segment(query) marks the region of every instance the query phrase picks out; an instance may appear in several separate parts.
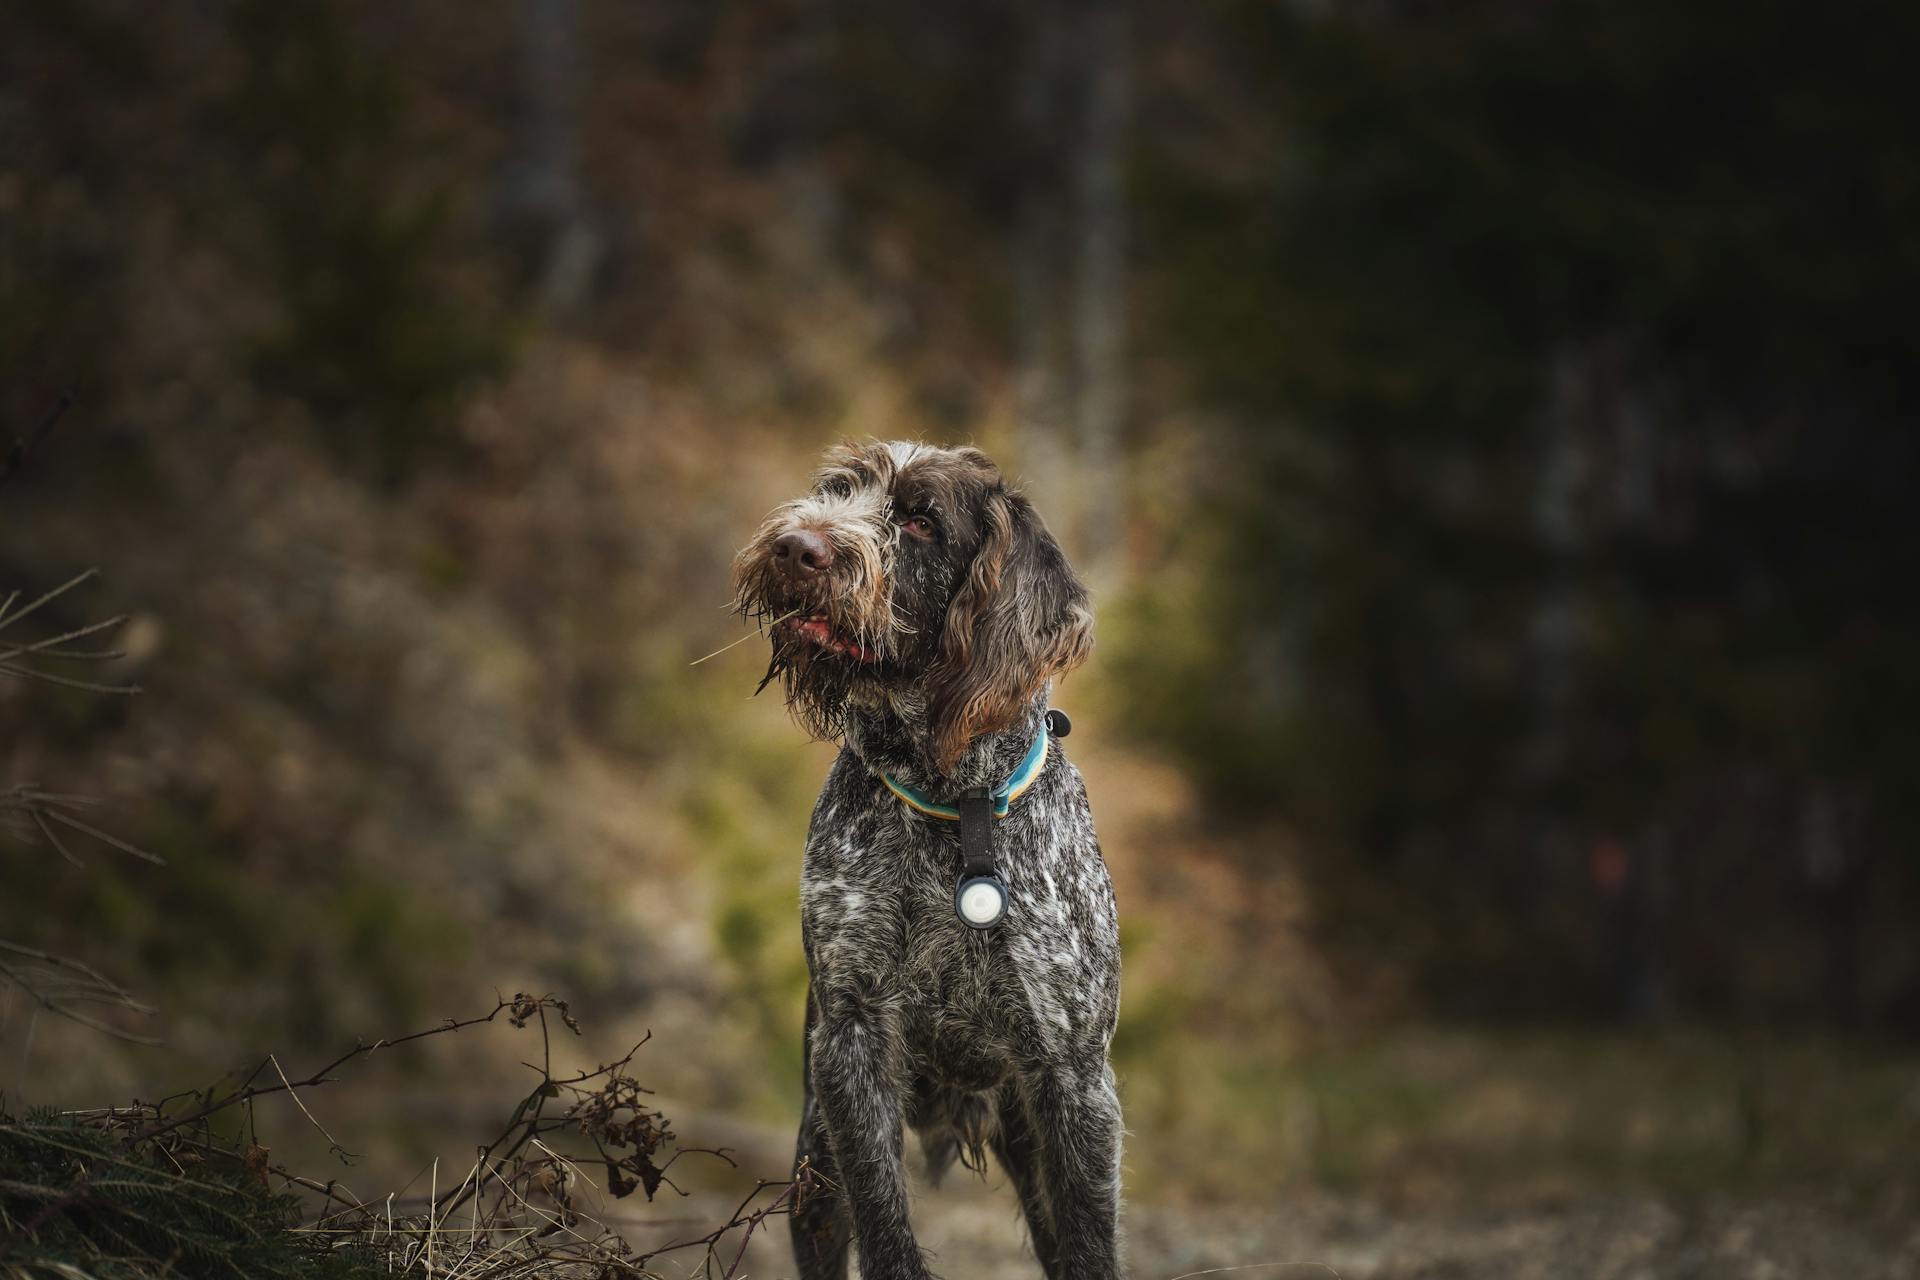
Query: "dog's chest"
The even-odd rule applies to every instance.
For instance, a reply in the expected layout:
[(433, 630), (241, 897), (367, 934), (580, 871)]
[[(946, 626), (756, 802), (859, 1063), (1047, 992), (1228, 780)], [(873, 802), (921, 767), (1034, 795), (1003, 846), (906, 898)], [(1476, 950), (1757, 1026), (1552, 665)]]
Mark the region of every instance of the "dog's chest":
[(910, 1053), (960, 1076), (949, 1083), (982, 1088), (1011, 1063), (1071, 1042), (1103, 1041), (1110, 1030), (1118, 958), (1110, 889), (1078, 788), (1047, 787), (996, 829), (997, 853), (1011, 894), (1007, 917), (990, 931), (971, 930), (954, 917), (953, 894), (961, 863), (956, 826), (910, 815), (897, 800), (840, 775), (831, 781), (815, 814), (802, 881), (802, 915), (815, 984), (867, 993), (888, 1009)]

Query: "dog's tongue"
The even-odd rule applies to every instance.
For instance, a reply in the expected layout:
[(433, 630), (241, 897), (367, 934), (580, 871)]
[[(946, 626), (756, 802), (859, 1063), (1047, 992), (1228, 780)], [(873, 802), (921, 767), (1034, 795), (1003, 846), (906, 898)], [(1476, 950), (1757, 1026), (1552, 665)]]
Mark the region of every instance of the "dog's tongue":
[(872, 654), (860, 645), (837, 636), (823, 618), (807, 618), (794, 624), (797, 633), (811, 642), (833, 653), (851, 656), (858, 661), (865, 662), (872, 660)]

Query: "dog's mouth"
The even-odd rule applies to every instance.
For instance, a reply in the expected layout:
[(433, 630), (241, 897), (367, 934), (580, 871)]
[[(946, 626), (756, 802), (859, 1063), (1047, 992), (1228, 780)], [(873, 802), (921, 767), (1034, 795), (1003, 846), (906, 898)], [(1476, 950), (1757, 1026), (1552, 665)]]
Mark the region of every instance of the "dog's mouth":
[(793, 618), (780, 623), (776, 629), (828, 653), (849, 658), (861, 663), (873, 663), (879, 661), (878, 653), (835, 631), (824, 615), (815, 615)]

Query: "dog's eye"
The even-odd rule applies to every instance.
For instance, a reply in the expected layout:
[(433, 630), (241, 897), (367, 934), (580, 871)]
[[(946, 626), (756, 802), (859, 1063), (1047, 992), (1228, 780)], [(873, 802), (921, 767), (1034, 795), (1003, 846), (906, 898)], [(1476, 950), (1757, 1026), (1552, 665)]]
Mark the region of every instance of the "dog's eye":
[(936, 531), (935, 522), (926, 514), (914, 514), (906, 517), (901, 521), (901, 528), (912, 536), (922, 539), (931, 539)]

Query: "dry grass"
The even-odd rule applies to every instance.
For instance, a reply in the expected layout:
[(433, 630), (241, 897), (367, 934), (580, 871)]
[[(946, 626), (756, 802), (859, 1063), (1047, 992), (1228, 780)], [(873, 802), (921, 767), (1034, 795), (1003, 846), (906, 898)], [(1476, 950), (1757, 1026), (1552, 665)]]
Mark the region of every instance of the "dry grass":
[[(611, 1280), (654, 1276), (659, 1258), (695, 1259), (705, 1276), (734, 1277), (754, 1236), (820, 1186), (806, 1167), (788, 1181), (757, 1180), (725, 1220), (665, 1245), (638, 1251), (594, 1207), (641, 1191), (649, 1202), (663, 1190), (685, 1196), (672, 1174), (682, 1158), (699, 1157), (734, 1163), (722, 1149), (683, 1146), (630, 1069), (645, 1040), (613, 1062), (567, 1073), (553, 1067), (555, 1033), (578, 1035), (578, 1025), (564, 1000), (521, 994), (498, 1000), (491, 1011), (393, 1038), (357, 1044), (319, 1069), (294, 1078), (270, 1054), (245, 1075), (152, 1103), (68, 1111), (60, 1118), (109, 1139), (113, 1160), (183, 1189), (204, 1186), (198, 1175), (211, 1164), (267, 1189), (293, 1192), (312, 1208), (290, 1232), (316, 1256), (328, 1255), (373, 1273), (459, 1280), (496, 1280), (533, 1275), (561, 1280)], [(296, 1098), (335, 1082), (347, 1067), (405, 1045), (501, 1022), (540, 1035), (539, 1061), (525, 1063), (535, 1082), (457, 1180), (443, 1178), (438, 1160), (430, 1168), (424, 1197), (409, 1187), (381, 1196), (362, 1196), (339, 1175), (322, 1178), (275, 1163), (255, 1126), (255, 1103), (280, 1092)], [(102, 1186), (94, 1170), (82, 1168), (69, 1185), (35, 1188), (43, 1209), (0, 1239), (0, 1255), (50, 1234), (62, 1214), (75, 1214)], [(298, 1108), (346, 1168), (355, 1160), (302, 1100)], [(17, 1132), (36, 1122), (0, 1121)], [(88, 1258), (75, 1257), (71, 1265), (84, 1275)]]

